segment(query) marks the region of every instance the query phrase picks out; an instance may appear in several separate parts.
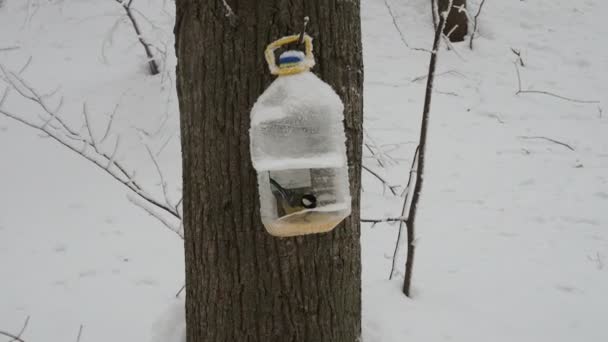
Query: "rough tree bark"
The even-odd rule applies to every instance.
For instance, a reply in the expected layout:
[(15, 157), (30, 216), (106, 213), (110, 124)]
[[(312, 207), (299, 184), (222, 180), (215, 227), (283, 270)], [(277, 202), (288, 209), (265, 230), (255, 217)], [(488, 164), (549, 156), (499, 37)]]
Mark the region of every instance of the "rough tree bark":
[[(466, 0), (453, 0), (453, 7), (451, 11), (444, 30), (443, 33), (449, 36), (450, 41), (455, 42), (459, 42), (464, 41), (468, 33), (468, 19), (467, 14), (464, 9), (466, 9)], [(440, 13), (446, 10), (450, 0), (438, 0), (438, 12)], [(463, 11), (458, 9), (464, 6)]]
[[(236, 341), (285, 342), (353, 342), (359, 339), (361, 327), (361, 281), (359, 208), (362, 134), (363, 67), (360, 28), (360, 5), (358, 0), (264, 0), (177, 0), (176, 41), (177, 65), (177, 85), (181, 116), (185, 240), (187, 341), (192, 342), (232, 342)], [(304, 16), (311, 16), (308, 33), (315, 38), (316, 73), (333, 87), (344, 101), (353, 214), (331, 233), (286, 239), (275, 238), (266, 233), (261, 224), (255, 174), (250, 162), (248, 129), (250, 125), (249, 113), (254, 102), (272, 80), (263, 57), (266, 44), (281, 36), (299, 31)]]

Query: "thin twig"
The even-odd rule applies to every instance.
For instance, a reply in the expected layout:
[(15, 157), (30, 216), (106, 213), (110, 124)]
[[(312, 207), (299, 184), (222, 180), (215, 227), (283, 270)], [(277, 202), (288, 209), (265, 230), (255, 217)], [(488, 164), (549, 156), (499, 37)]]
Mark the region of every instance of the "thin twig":
[(77, 337), (76, 342), (80, 342), (82, 334), (83, 329), (83, 325), (81, 324), (79, 328), (78, 334)]
[(173, 208), (161, 203), (146, 192), (127, 174), (126, 169), (115, 161), (113, 165), (124, 175), (126, 175), (126, 179), (117, 174), (107, 167), (107, 161), (112, 158), (105, 153), (99, 155), (105, 162), (96, 159), (86, 153), (86, 146), (92, 146), (91, 143), (85, 140), (81, 140), (84, 144), (83, 149), (79, 149), (61, 138), (47, 128), (43, 128), (1, 108), (0, 109), (0, 113), (31, 128), (41, 131), (59, 143), (88, 160), (103, 170), (116, 180), (138, 195), (141, 199), (179, 219), (180, 215)]
[(535, 139), (545, 140), (562, 146), (572, 151), (575, 151), (575, 149), (570, 145), (566, 143), (550, 138), (542, 136), (521, 136), (518, 138), (530, 140)]
[(119, 149), (119, 147), (121, 139), (121, 135), (118, 135), (116, 139), (114, 148), (110, 158), (108, 161), (106, 168), (107, 169), (109, 169), (111, 166), (115, 164), (116, 156)]
[(524, 67), (525, 67), (525, 64), (521, 55), (521, 50), (517, 50), (513, 48), (510, 48), (513, 53), (518, 57), (518, 60), (521, 66)]
[(179, 298), (179, 297), (184, 290), (186, 286), (185, 283), (176, 294), (175, 297), (178, 298)]
[[(410, 196), (411, 191), (411, 187), (412, 181), (415, 177), (416, 172), (419, 147), (417, 147), (411, 164), (407, 185), (402, 194), (405, 194), (401, 214), (402, 218), (407, 214), (408, 208), (408, 200)], [(401, 239), (403, 231), (404, 225), (407, 229), (407, 220), (400, 222), (397, 238), (395, 243), (395, 247), (393, 253), (391, 269), (389, 276), (389, 281), (393, 278), (397, 265), (396, 266), (398, 250), (401, 243)]]
[(13, 338), (8, 342), (12, 342), (20, 340), (19, 339), (22, 335), (26, 329), (28, 325), (30, 318), (29, 314), (26, 318), (24, 323), (21, 329), (17, 335), (16, 334), (17, 338)]
[(469, 45), (471, 50), (473, 50), (473, 41), (475, 37), (478, 27), (478, 19), (481, 13), (483, 7), (485, 3), (485, 0), (482, 0), (480, 4), (477, 12), (475, 16), (474, 17), (474, 22), (473, 31), (471, 34)]
[(398, 24), (397, 21), (396, 16), (393, 11), (392, 8), (389, 3), (388, 0), (384, 0), (385, 5), (388, 11), (390, 16), (391, 16), (393, 25), (397, 31), (403, 44), (408, 48), (412, 50), (419, 51), (423, 51), (428, 53), (432, 52), (427, 49), (414, 47), (411, 47), (405, 38), (405, 36)]
[(26, 62), (18, 72), (19, 75), (23, 74), (27, 68), (28, 68), (31, 63), (32, 60), (32, 56), (30, 56)]
[[(448, 74), (452, 74), (463, 78), (465, 78), (467, 77), (463, 74), (457, 71), (453, 70), (447, 70), (449, 71), (442, 72), (435, 75), (436, 78), (440, 76)], [(421, 81), (426, 79), (428, 76), (429, 75), (425, 74), (412, 79), (411, 82), (413, 83)]]
[(180, 227), (177, 227), (164, 217), (156, 212), (150, 205), (149, 201), (142, 200), (141, 198), (133, 196), (130, 194), (128, 194), (127, 197), (130, 202), (135, 205), (139, 207), (145, 211), (164, 225), (170, 230), (176, 234), (182, 239), (184, 239), (184, 235)]
[(9, 46), (5, 47), (0, 47), (0, 51), (10, 51), (20, 49), (20, 46)]
[(299, 44), (303, 44), (306, 33), (306, 29), (308, 24), (310, 20), (309, 16), (305, 16), (303, 19), (303, 26), (299, 36), (298, 42)]
[(397, 185), (391, 185), (382, 177), (379, 174), (372, 170), (368, 167), (364, 165), (362, 165), (362, 168), (366, 171), (368, 172), (375, 177), (386, 186), (387, 186), (393, 195), (397, 196), (397, 191), (396, 193), (395, 188), (400, 187)]
[(571, 102), (589, 104), (595, 104), (600, 103), (600, 101), (594, 100), (582, 100), (570, 98), (556, 94), (549, 92), (545, 91), (531, 90), (521, 90), (516, 93), (519, 94), (541, 94), (550, 96), (554, 97)]
[(54, 120), (58, 122), (63, 128), (71, 139), (80, 140), (78, 133), (67, 125), (62, 119), (58, 117), (57, 113), (50, 109), (40, 94), (35, 91), (33, 87), (28, 84), (25, 80), (13, 72), (6, 70), (2, 64), (0, 64), (0, 70), (5, 75), (6, 79), (11, 86), (15, 90), (23, 97), (39, 105), (49, 116), (49, 118), (45, 124), (45, 128)]
[[(129, 174), (124, 167), (114, 160), (113, 156), (109, 156), (98, 149), (96, 142), (84, 138), (75, 131), (67, 126), (59, 117), (57, 113), (48, 108), (41, 97), (36, 91), (23, 80), (14, 73), (8, 71), (0, 64), (0, 69), (6, 77), (10, 85), (21, 95), (25, 98), (37, 103), (49, 116), (43, 125), (37, 125), (5, 110), (0, 107), (0, 112), (6, 116), (44, 133), (63, 145), (85, 158), (104, 170), (114, 178), (134, 192), (143, 199), (179, 219), (181, 215), (170, 206), (165, 205), (159, 202), (146, 192), (142, 188)], [(88, 147), (92, 147), (97, 152), (97, 157), (93, 157), (87, 153)], [(55, 120), (60, 123), (59, 127), (50, 125), (51, 120)], [(120, 174), (115, 173), (108, 165), (116, 167)], [(81, 148), (76, 147), (74, 143), (83, 143)], [(76, 142), (65, 141), (65, 137)], [(91, 127), (88, 123), (87, 128), (90, 133)], [(85, 115), (85, 121), (88, 121), (88, 115)], [(86, 113), (86, 105), (84, 108)], [(22, 86), (25, 90), (21, 89)]]
[(450, 40), (448, 36), (444, 34), (442, 34), (442, 38), (446, 44), (446, 47), (447, 45), (449, 51), (453, 51), (456, 55), (462, 61), (466, 61), (466, 60), (458, 51)]
[(4, 331), (0, 330), (0, 335), (2, 335), (13, 339), (12, 341), (22, 342), (26, 342), (18, 336), (12, 334)]
[(137, 20), (135, 18), (131, 9), (132, 0), (128, 2), (120, 0), (114, 0), (117, 2), (123, 7), (125, 11), (127, 16), (132, 24), (135, 32), (140, 43), (143, 47), (145, 52), (148, 59), (149, 68), (152, 75), (157, 75), (160, 71), (155, 57), (150, 48), (151, 44), (149, 44), (143, 36), (138, 24)]
[(360, 219), (360, 222), (365, 223), (371, 223), (375, 224), (379, 223), (398, 222), (404, 222), (408, 219), (405, 217), (386, 217), (388, 218), (374, 219), (369, 219), (364, 218)]
[(88, 112), (86, 102), (83, 102), (83, 110), (82, 108), (84, 118), (85, 120), (85, 125), (87, 129), (91, 143), (91, 145), (95, 148), (96, 152), (100, 153), (97, 149), (97, 144), (94, 136), (92, 130), (92, 125), (91, 125)]
[(225, 11), (225, 15), (228, 19), (231, 26), (233, 27), (237, 26), (238, 18), (235, 13), (231, 7), (227, 2), (227, 0), (221, 0)]
[[(154, 154), (146, 143), (144, 145), (154, 165), (161, 182), (161, 186), (163, 193), (164, 198), (165, 200), (165, 204), (169, 207), (175, 208), (176, 206), (172, 204), (171, 203), (168, 193), (168, 188), (161, 169), (159, 164)], [(179, 212), (176, 211), (176, 212), (179, 216)], [(178, 218), (180, 218), (181, 219), (182, 218), (178, 216)]]
[[(8, 97), (11, 88), (8, 86), (7, 86), (1, 98), (0, 99), (0, 109), (4, 104), (5, 102)], [(601, 118), (601, 114), (600, 112), (600, 116)]]
[(115, 105), (115, 106), (112, 113), (111, 112), (110, 118), (106, 127), (106, 129), (102, 138), (100, 141), (100, 144), (103, 144), (104, 142), (108, 137), (111, 131), (114, 119), (118, 110), (120, 102), (125, 94), (127, 92), (123, 92), (123, 93), (119, 98), (119, 99)]
[(522, 89), (521, 77), (517, 63), (514, 63), (516, 71), (518, 82), (518, 90), (515, 95), (524, 94), (539, 94), (546, 95), (561, 99), (567, 101), (576, 103), (591, 104), (595, 104), (600, 103), (600, 101), (594, 100), (583, 100), (571, 98), (556, 94), (551, 92), (539, 90), (530, 90), (526, 89), (526, 90)]
[(368, 132), (364, 128), (365, 139), (371, 143), (371, 145), (367, 143), (364, 144), (371, 154), (373, 158), (377, 160), (378, 164), (382, 167), (386, 167), (389, 164), (386, 157), (390, 158), (376, 142)]

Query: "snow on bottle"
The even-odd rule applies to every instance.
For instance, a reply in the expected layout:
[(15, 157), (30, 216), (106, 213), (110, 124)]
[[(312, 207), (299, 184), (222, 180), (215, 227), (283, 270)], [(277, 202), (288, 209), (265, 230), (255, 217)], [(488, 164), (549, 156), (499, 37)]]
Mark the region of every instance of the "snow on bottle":
[(287, 44), (297, 42), (301, 36), (295, 35), (282, 38), (270, 44), (265, 53), (271, 73), (278, 76), (257, 100), (252, 109), (250, 135), (252, 163), (257, 172), (262, 222), (269, 233), (276, 236), (292, 236), (326, 232), (331, 230), (350, 214), (351, 208), (343, 115), (344, 106), (340, 98), (331, 87), (309, 71), (315, 64), (310, 36), (304, 34), (305, 52), (289, 50), (282, 53), (277, 64), (275, 58), (275, 50)]

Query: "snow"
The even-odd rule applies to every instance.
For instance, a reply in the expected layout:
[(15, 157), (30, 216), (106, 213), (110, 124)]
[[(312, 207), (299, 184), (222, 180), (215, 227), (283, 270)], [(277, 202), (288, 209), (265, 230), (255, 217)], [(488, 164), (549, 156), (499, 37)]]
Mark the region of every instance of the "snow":
[[(396, 279), (387, 281), (398, 224), (363, 225), (363, 342), (441, 341), (600, 342), (608, 340), (605, 324), (608, 282), (608, 112), (606, 28), (603, 18), (608, 9), (606, 1), (541, 0), (537, 1), (486, 1), (472, 52), (466, 43), (454, 44), (458, 53), (441, 49), (432, 107), (427, 166), (419, 216), (413, 299), (400, 294), (404, 249), (400, 254)], [(0, 330), (18, 332), (27, 316), (31, 318), (23, 338), (29, 341), (75, 340), (81, 323), (83, 327), (82, 341), (183, 341), (183, 299), (174, 298), (184, 281), (182, 240), (126, 199), (126, 189), (80, 157), (12, 120), (0, 116)], [(127, 163), (154, 194), (162, 196), (162, 186), (141, 140), (157, 151), (172, 201), (179, 199), (180, 168), (177, 106), (173, 82), (172, 3), (160, 0), (133, 3), (154, 25), (142, 19), (140, 23), (147, 39), (168, 52), (159, 77), (146, 76), (146, 58), (128, 22), (118, 21), (124, 10), (114, 1), (0, 1), (0, 65), (18, 72), (32, 55), (32, 61), (21, 76), (42, 93), (58, 92), (48, 99), (53, 108), (64, 95), (62, 117), (78, 130), (82, 123), (82, 104), (85, 99), (99, 137), (115, 105), (119, 103), (113, 138), (121, 134), (121, 148), (116, 158)], [(384, 149), (382, 169), (366, 149), (364, 163), (392, 183), (405, 185), (419, 130), (428, 60), (427, 53), (405, 47), (383, 0), (361, 0), (365, 73), (365, 127), (369, 145)], [(430, 4), (428, 0), (388, 1), (410, 47), (430, 48), (432, 38)], [(402, 199), (384, 191), (377, 179), (364, 172), (362, 214), (363, 218), (399, 216)], [(577, 103), (538, 93), (519, 93), (514, 63), (518, 58), (510, 49), (520, 50), (526, 67), (519, 67), (523, 89), (545, 91), (571, 98), (600, 103)], [(13, 92), (4, 105), (13, 112), (36, 120), (39, 109)], [(528, 139), (541, 136), (571, 145), (574, 151), (544, 139)], [(479, 1), (469, 0), (469, 8), (475, 12)], [(104, 148), (112, 153), (111, 139)], [(0, 79), (0, 95), (6, 83)]]

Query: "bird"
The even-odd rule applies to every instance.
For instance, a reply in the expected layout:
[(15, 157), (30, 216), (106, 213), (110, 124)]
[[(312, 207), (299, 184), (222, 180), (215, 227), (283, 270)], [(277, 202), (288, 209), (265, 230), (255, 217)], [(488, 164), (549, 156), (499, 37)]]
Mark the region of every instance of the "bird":
[(277, 200), (278, 204), (280, 204), (279, 210), (279, 214), (281, 217), (307, 209), (312, 209), (317, 207), (317, 199), (315, 195), (311, 193), (306, 193), (302, 194), (282, 187), (276, 180), (270, 178), (271, 189)]

